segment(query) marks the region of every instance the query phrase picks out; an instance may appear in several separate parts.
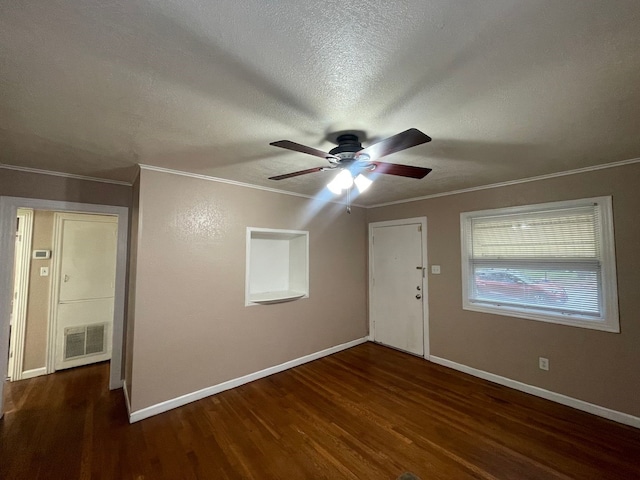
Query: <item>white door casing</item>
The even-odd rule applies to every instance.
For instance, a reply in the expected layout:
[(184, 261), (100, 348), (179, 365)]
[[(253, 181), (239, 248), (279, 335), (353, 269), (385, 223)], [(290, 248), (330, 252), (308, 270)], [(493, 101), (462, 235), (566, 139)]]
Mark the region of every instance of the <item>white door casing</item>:
[(426, 217), (373, 223), (369, 225), (369, 247), (370, 335), (373, 341), (428, 358), (428, 349), (427, 280), (424, 276), (424, 268), (427, 264), (426, 251)]
[[(51, 302), (51, 319), (49, 327), (49, 351), (48, 372), (108, 360), (111, 356), (111, 331), (113, 323), (114, 291), (116, 267), (117, 233), (117, 217), (113, 216), (61, 213), (54, 213), (53, 278)], [(89, 355), (65, 360), (65, 329), (78, 327), (88, 325), (105, 325), (105, 353)]]

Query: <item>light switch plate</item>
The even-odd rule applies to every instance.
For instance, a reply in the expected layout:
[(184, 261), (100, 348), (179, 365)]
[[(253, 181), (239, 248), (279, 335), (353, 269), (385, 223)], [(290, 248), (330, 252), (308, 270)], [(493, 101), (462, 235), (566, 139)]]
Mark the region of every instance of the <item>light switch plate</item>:
[(439, 274), (441, 273), (441, 269), (440, 265), (432, 265), (431, 268), (431, 273), (434, 274)]

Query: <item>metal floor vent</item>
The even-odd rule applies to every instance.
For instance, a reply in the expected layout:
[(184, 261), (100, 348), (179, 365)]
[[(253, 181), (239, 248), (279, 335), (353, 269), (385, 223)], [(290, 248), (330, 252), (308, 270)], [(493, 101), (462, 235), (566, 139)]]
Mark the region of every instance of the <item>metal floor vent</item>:
[(67, 360), (89, 355), (97, 354), (105, 352), (105, 344), (104, 340), (105, 336), (106, 324), (95, 324), (86, 326), (66, 328), (64, 331), (65, 341), (64, 360)]

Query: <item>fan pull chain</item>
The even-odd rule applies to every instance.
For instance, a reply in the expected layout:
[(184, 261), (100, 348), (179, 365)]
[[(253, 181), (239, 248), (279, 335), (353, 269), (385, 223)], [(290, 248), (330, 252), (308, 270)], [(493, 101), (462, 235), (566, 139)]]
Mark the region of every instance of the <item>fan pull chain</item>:
[(353, 187), (350, 187), (347, 191), (347, 213), (350, 214), (351, 214), (351, 191)]

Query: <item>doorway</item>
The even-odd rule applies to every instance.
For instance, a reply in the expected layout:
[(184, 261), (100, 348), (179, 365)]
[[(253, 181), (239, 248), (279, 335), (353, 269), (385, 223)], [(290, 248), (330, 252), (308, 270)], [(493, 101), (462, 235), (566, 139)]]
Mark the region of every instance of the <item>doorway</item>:
[(373, 341), (416, 355), (428, 358), (429, 354), (427, 294), (427, 279), (425, 275), (427, 260), (426, 237), (426, 217), (372, 223), (369, 225), (369, 310), (370, 336)]
[[(0, 197), (0, 372), (6, 372), (9, 355), (9, 342), (11, 303), (13, 292), (13, 271), (15, 248), (15, 222), (18, 208), (76, 213), (110, 215), (117, 219), (115, 276), (114, 277), (112, 323), (109, 335), (112, 346), (109, 379), (109, 388), (114, 389), (122, 387), (123, 370), (122, 365), (125, 294), (128, 224), (128, 207), (86, 204), (14, 197)], [(3, 399), (4, 374), (0, 386), (0, 403)], [(0, 418), (3, 412), (3, 408), (0, 412)]]

